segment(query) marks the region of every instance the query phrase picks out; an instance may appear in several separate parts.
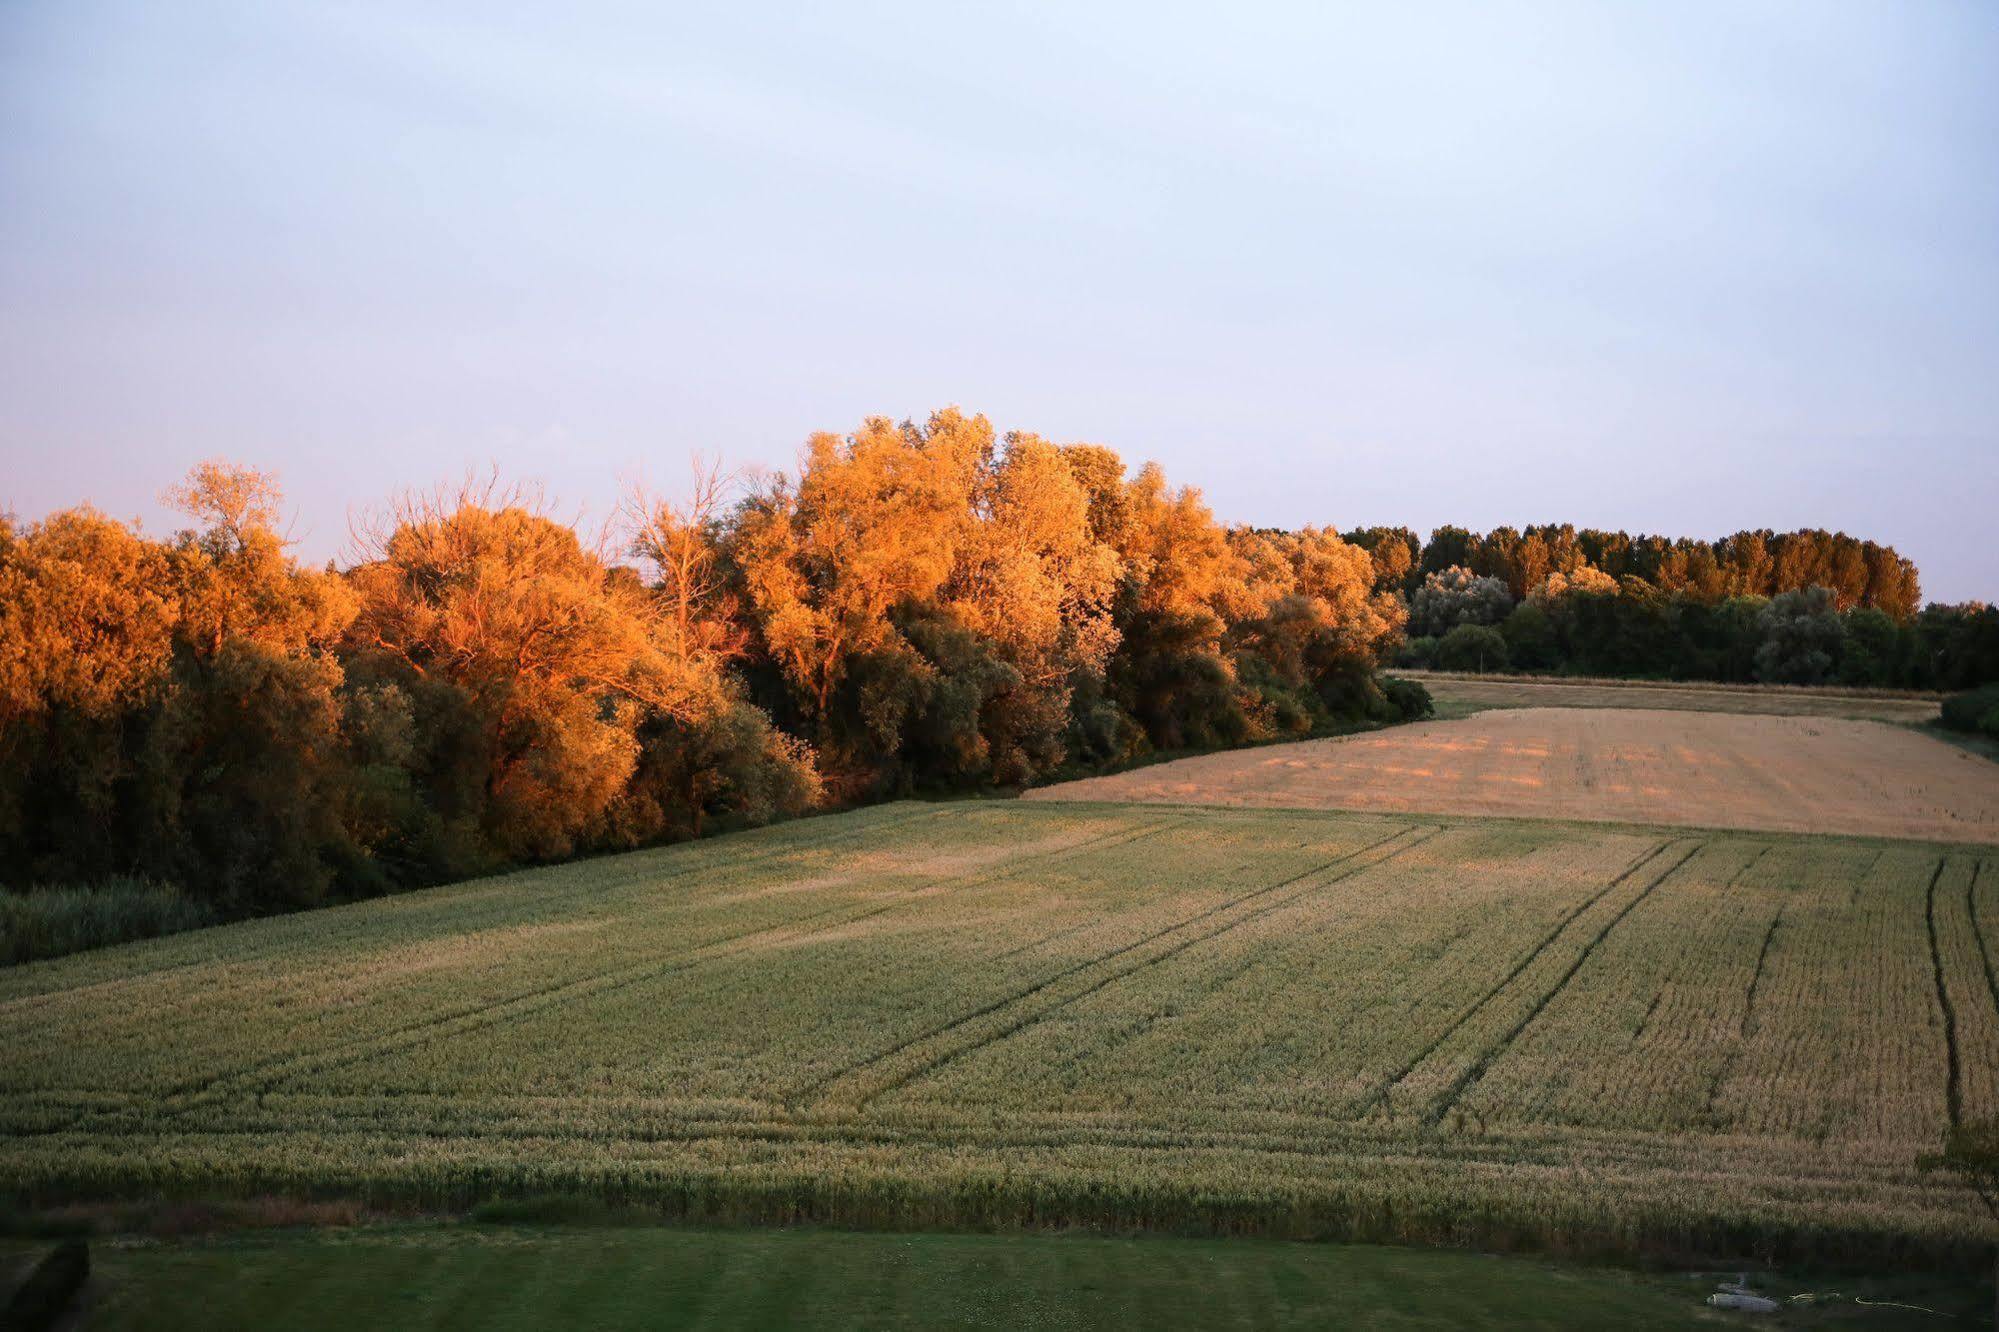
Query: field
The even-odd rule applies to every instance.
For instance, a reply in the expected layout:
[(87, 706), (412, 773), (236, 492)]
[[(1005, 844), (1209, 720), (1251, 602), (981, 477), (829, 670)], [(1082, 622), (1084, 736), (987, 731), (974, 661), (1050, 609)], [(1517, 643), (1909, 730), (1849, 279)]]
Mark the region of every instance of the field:
[(1575, 678), (1469, 675), (1437, 671), (1401, 670), (1394, 673), (1422, 682), (1432, 694), (1440, 718), (1450, 720), (1493, 708), (1544, 708), (1548, 707), (1671, 710), (1757, 715), (1835, 717), (1918, 725), (1936, 720), (1941, 700), (1934, 695), (1898, 691), (1784, 686), (1754, 686)]
[[(815, 1230), (517, 1227), (416, 1222), (331, 1231), (236, 1235), (167, 1241), (131, 1239), (96, 1246), (88, 1326), (107, 1329), (326, 1328), (678, 1328), (682, 1327), (951, 1328), (1367, 1327), (1389, 1329), (1600, 1325), (1612, 1310), (1618, 1327), (1634, 1329), (1711, 1328), (1729, 1321), (1701, 1307), (1713, 1276), (1653, 1274), (1441, 1250), (1157, 1238), (887, 1235)], [(1837, 1290), (1843, 1298), (1788, 1306), (1786, 1327), (1937, 1325), (1910, 1305), (1960, 1319), (1977, 1315), (1985, 1304), (1973, 1282), (1921, 1273), (1891, 1280), (1758, 1281), (1772, 1295)], [(6, 1289), (9, 1249), (0, 1240), (0, 1290)]]
[(1999, 843), (1999, 765), (1911, 729), (1851, 718), (1742, 715), (1689, 711), (1521, 707), (1351, 736), (1211, 754), (1032, 791), (1028, 799), (1130, 801), (1578, 819)]
[(0, 974), (0, 1185), (34, 1200), (165, 1193), (351, 1196), (378, 1204), (459, 1207), (496, 1194), (587, 1193), (698, 1221), (817, 1221), (890, 1228), (1084, 1226), (1646, 1252), (1965, 1260), (1996, 1236), (1973, 1195), (1914, 1166), (1953, 1120), (1999, 1113), (1999, 855), (1975, 846), (1592, 824), (1048, 802), (896, 806), (101, 951)]

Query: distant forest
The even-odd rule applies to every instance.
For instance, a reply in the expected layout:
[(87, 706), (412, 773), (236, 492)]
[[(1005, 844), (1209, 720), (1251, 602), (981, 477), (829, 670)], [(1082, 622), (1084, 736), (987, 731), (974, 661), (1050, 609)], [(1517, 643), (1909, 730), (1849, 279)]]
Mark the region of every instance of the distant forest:
[(276, 480), (249, 467), (206, 463), (169, 494), (189, 527), (158, 538), (85, 507), (0, 526), (0, 881), (10, 888), (117, 881), (227, 916), (372, 894), (592, 851), (643, 846), (837, 804), (929, 791), (1009, 787), (1124, 766), (1157, 752), (1229, 746), (1425, 715), (1423, 688), (1381, 673), (1390, 664), (1959, 688), (1999, 678), (1999, 613), (1980, 607), (1920, 607), (1916, 569), (1892, 549), (1838, 534), (1750, 532), (1709, 543), (1543, 526), (1491, 532), (1224, 528), (1196, 493), (1096, 445), (1058, 445), (948, 409), (921, 423), (871, 419), (851, 434), (813, 436), (797, 472), (734, 484), (710, 471), (672, 500), (633, 491), (601, 540), (553, 519), (534, 492), (483, 482), (400, 496), (361, 532), (347, 568), (302, 567), (281, 540)]
[(1964, 690), (1999, 679), (1999, 612), (1983, 604), (1921, 606), (1918, 570), (1891, 547), (1824, 530), (1738, 532), (1715, 542), (1550, 525), (1476, 533), (1455, 527), (1438, 528), (1426, 542), (1404, 527), (1347, 531), (1344, 539), (1369, 551), (1376, 565), (1376, 587), (1397, 593), (1409, 611), (1398, 664), (1461, 670), (1517, 670), (1625, 677)]

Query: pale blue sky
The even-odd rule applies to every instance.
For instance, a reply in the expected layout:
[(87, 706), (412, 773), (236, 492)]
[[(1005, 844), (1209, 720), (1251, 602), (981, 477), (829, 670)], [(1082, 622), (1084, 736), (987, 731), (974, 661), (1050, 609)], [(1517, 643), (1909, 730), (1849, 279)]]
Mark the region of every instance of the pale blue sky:
[(1279, 525), (1551, 521), (1712, 536), (1747, 525), (1823, 525), (1891, 541), (1921, 564), (1930, 597), (1999, 597), (1999, 6), (1974, 0), (1556, 4), (845, 6), (157, 3), (3, 0), (0, 19), (0, 505), (29, 518), (80, 499), (158, 524), (154, 494), (199, 457), (222, 453), (278, 469), (311, 557), (342, 548), (349, 509), (489, 461), (601, 516), (621, 474), (677, 482), (693, 449), (783, 466), (809, 431), (956, 403), (1058, 439), (1102, 442), (1203, 488), (1223, 518)]

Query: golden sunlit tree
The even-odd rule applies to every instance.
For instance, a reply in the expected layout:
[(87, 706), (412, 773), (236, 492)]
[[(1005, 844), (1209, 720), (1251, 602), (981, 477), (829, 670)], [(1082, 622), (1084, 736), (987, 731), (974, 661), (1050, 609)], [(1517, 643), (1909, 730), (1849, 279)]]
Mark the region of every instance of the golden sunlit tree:
[(732, 553), (764, 643), (816, 720), (823, 719), (851, 658), (886, 645), (897, 637), (889, 613), (901, 604), (931, 600), (949, 577), (972, 516), (972, 490), (979, 462), (991, 445), (992, 431), (985, 419), (947, 409), (920, 426), (873, 417), (851, 435), (816, 434), (809, 440), (796, 485), (783, 476), (770, 478), (738, 513)]
[(613, 809), (610, 837), (629, 846), (669, 836), (701, 836), (712, 818), (756, 824), (819, 804), (823, 794), (811, 746), (776, 729), (768, 715), (745, 699), (738, 683), (723, 672), (749, 654), (752, 638), (745, 621), (743, 600), (724, 546), (727, 495), (736, 478), (697, 457), (685, 495), (674, 499), (635, 485), (628, 488), (620, 509), (619, 530), (628, 554), (639, 561), (656, 604), (654, 624), (662, 646), (686, 672), (711, 672), (719, 685), (714, 709), (649, 713), (638, 726), (639, 757), (627, 790)]
[(621, 794), (638, 755), (634, 731), (645, 711), (691, 720), (721, 706), (721, 682), (707, 666), (675, 654), (660, 603), (630, 569), (612, 567), (568, 526), (547, 516), (537, 495), (487, 482), (402, 496), (357, 535), (363, 559), (349, 577), (362, 605), (350, 632), (350, 650), (366, 656), (385, 682), (404, 688), (454, 738), (431, 764), (433, 780), (451, 779), (443, 799), (452, 816), (475, 818), (489, 844), (505, 857), (547, 857), (572, 851)]

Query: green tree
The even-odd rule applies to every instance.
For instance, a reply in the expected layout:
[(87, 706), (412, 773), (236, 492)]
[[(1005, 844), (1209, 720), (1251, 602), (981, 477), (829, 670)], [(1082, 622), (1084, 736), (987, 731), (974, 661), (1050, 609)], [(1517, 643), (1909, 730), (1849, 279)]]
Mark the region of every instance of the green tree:
[(1545, 670), (1558, 666), (1561, 654), (1561, 644), (1553, 619), (1541, 605), (1531, 601), (1519, 603), (1500, 625), (1500, 631), (1506, 643), (1509, 660), (1516, 667), (1527, 670)]
[(1411, 600), (1409, 612), (1409, 630), (1416, 634), (1442, 637), (1459, 625), (1493, 625), (1505, 618), (1512, 605), (1512, 596), (1504, 582), (1497, 578), (1479, 575), (1466, 568), (1452, 567), (1429, 575)]
[(1437, 650), (1437, 665), (1444, 670), (1478, 672), (1498, 672), (1507, 669), (1509, 662), (1507, 642), (1500, 632), (1486, 625), (1462, 624), (1442, 637)]
[(1838, 670), (1840, 682), (1853, 685), (1886, 685), (1893, 679), (1901, 651), (1901, 629), (1886, 611), (1871, 607), (1858, 607), (1844, 615), (1844, 646)]
[(1759, 680), (1775, 683), (1820, 684), (1830, 679), (1840, 660), (1845, 632), (1831, 589), (1812, 587), (1778, 594), (1758, 615), (1761, 642), (1756, 652), (1756, 669)]

